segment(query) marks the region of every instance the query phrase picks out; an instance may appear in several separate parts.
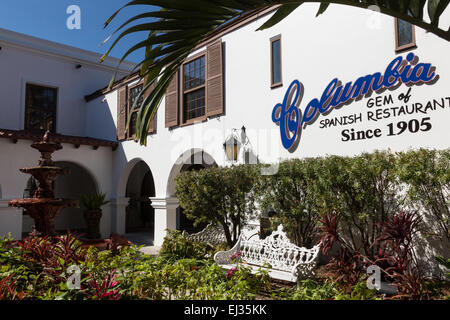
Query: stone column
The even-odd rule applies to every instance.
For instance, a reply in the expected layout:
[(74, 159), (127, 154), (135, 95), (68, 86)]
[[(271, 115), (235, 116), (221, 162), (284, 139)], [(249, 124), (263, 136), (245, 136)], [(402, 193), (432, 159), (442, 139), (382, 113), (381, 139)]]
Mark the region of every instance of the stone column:
[(104, 240), (105, 239), (109, 238), (113, 230), (112, 228), (113, 220), (112, 222), (113, 213), (115, 210), (115, 199), (111, 199), (109, 203), (103, 206), (102, 207), (102, 217), (100, 221), (100, 230), (101, 236)]
[(22, 209), (18, 208), (9, 207), (8, 204), (9, 200), (4, 199), (0, 199), (0, 237), (6, 236), (10, 233), (13, 238), (17, 240), (22, 240), (22, 215), (23, 217)]
[(126, 207), (128, 206), (129, 202), (129, 198), (127, 197), (123, 197), (121, 198), (112, 199), (111, 201), (113, 214), (112, 215), (112, 224), (111, 231), (114, 232), (118, 233), (120, 235), (124, 235), (126, 230)]
[(152, 206), (155, 210), (154, 237), (154, 246), (161, 246), (167, 233), (167, 229), (172, 230), (176, 230), (176, 211), (179, 205), (177, 198), (160, 198), (154, 197), (149, 199), (152, 201)]

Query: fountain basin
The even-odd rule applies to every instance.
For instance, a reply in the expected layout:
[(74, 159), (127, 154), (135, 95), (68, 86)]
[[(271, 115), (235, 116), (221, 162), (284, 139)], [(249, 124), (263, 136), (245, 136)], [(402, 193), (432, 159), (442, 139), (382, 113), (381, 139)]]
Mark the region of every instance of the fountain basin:
[(9, 201), (8, 205), (12, 207), (21, 207), (25, 209), (29, 210), (29, 207), (37, 206), (35, 207), (44, 206), (52, 206), (75, 207), (79, 206), (79, 201), (77, 200), (64, 199), (42, 198), (26, 198), (24, 199), (17, 199)]
[(19, 169), (21, 172), (35, 176), (44, 176), (49, 175), (56, 176), (60, 175), (67, 174), (69, 173), (69, 169), (65, 168), (46, 166), (42, 167), (37, 167), (25, 168)]
[(17, 199), (9, 201), (8, 205), (12, 207), (16, 207), (25, 209), (29, 215), (33, 219), (35, 223), (34, 227), (36, 231), (43, 235), (48, 235), (52, 236), (56, 235), (54, 224), (54, 220), (60, 213), (62, 209), (69, 207), (79, 207), (79, 201), (77, 200), (45, 198), (27, 198), (25, 199)]

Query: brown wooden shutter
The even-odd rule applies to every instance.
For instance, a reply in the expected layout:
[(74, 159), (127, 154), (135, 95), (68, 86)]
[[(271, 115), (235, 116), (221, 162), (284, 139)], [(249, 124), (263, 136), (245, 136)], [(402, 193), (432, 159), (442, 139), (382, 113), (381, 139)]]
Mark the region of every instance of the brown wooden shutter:
[(177, 72), (169, 85), (166, 93), (165, 102), (165, 124), (166, 128), (174, 127), (178, 125), (178, 108), (179, 110), (178, 102), (179, 98), (178, 89), (178, 83), (179, 73)]
[(119, 141), (127, 139), (126, 138), (126, 124), (127, 118), (126, 120), (127, 114), (127, 86), (125, 86), (118, 89), (118, 93), (117, 114), (117, 137)]
[(222, 41), (220, 40), (207, 47), (207, 68), (206, 111), (206, 116), (213, 116), (223, 114), (224, 110), (223, 83), (223, 66), (222, 45)]
[[(151, 121), (149, 125), (148, 132), (150, 134), (152, 134), (156, 132), (156, 121), (157, 115), (156, 113), (154, 117)], [(155, 83), (153, 83), (146, 91), (144, 94), (144, 97), (147, 97), (155, 88)], [(144, 84), (145, 86), (145, 82), (144, 80)]]

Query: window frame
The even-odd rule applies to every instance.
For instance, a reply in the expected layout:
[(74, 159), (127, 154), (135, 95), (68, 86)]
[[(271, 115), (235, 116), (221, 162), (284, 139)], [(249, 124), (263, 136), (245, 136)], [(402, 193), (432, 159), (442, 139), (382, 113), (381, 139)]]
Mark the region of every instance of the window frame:
[[(270, 38), (270, 75), (271, 87), (272, 89), (277, 88), (283, 86), (283, 75), (282, 64), (283, 66), (282, 59), (282, 38), (281, 34), (280, 34)], [(277, 41), (279, 41), (280, 45), (280, 82), (276, 83), (274, 81), (274, 56), (273, 43)]]
[[(140, 81), (136, 83), (127, 87), (127, 93), (126, 91), (127, 96), (126, 99), (127, 103), (126, 114), (126, 123), (128, 123), (128, 121), (131, 117), (133, 113), (135, 113), (139, 112), (139, 111), (142, 106), (132, 112), (131, 111), (132, 106), (131, 99), (131, 90), (137, 87), (142, 85), (143, 89), (144, 89), (144, 81)], [(127, 140), (132, 140), (134, 139), (136, 134), (131, 135), (131, 126), (130, 126), (127, 131)]]
[[(192, 56), (185, 60), (185, 62), (181, 65), (180, 72), (181, 76), (180, 77), (180, 91), (181, 95), (180, 100), (179, 113), (181, 122), (180, 123), (180, 127), (193, 124), (193, 123), (206, 121), (207, 117), (207, 76), (208, 72), (207, 53), (207, 49)], [(191, 89), (185, 90), (184, 85), (184, 70), (185, 66), (191, 62), (200, 58), (205, 57), (205, 82), (204, 84)], [(204, 88), (205, 92), (205, 115), (187, 120), (186, 121), (184, 113), (184, 98), (185, 94), (196, 91), (203, 88)]]
[(412, 42), (401, 46), (399, 46), (399, 18), (394, 18), (394, 24), (395, 44), (395, 51), (396, 53), (400, 53), (408, 50), (412, 50), (417, 48), (416, 38), (415, 25), (410, 23), (412, 27)]
[(47, 131), (47, 129), (36, 129), (28, 128), (28, 105), (27, 100), (28, 86), (33, 86), (48, 89), (54, 90), (56, 95), (55, 98), (55, 105), (52, 111), (53, 113), (53, 119), (52, 123), (53, 123), (52, 127), (49, 132), (56, 134), (57, 132), (57, 117), (59, 101), (60, 91), (59, 87), (40, 83), (31, 81), (27, 81), (25, 82), (24, 105), (24, 113), (23, 117), (24, 121), (24, 125), (23, 127), (24, 131), (36, 133), (41, 133)]

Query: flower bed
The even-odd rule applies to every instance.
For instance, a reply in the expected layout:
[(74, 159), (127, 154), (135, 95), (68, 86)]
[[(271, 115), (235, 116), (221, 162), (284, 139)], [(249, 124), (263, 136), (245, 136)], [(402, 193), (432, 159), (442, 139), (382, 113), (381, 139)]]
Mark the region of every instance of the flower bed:
[[(327, 300), (332, 299), (382, 299), (374, 290), (369, 290), (366, 285), (366, 276), (361, 275), (353, 285), (349, 286), (329, 278), (324, 271), (319, 269), (318, 278), (300, 281), (298, 286), (277, 281), (270, 280), (266, 272), (261, 272), (255, 275), (251, 274), (248, 266), (240, 263), (236, 255), (237, 266), (230, 270), (224, 270), (215, 264), (209, 256), (218, 249), (209, 249), (197, 243), (192, 243), (174, 231), (165, 241), (159, 258), (142, 254), (136, 245), (127, 246), (114, 250), (100, 250), (94, 247), (85, 248), (74, 234), (52, 238), (43, 238), (33, 235), (17, 243), (12, 242), (8, 239), (0, 240), (0, 299), (47, 300), (51, 299), (86, 300), (150, 299), (163, 300), (186, 299), (190, 300), (237, 299)], [(441, 298), (448, 293), (448, 284), (435, 282), (428, 285), (429, 298)], [(70, 277), (74, 275), (69, 270), (72, 265), (77, 265), (80, 271), (80, 289), (70, 289)], [(187, 253), (193, 257), (187, 258)]]

